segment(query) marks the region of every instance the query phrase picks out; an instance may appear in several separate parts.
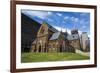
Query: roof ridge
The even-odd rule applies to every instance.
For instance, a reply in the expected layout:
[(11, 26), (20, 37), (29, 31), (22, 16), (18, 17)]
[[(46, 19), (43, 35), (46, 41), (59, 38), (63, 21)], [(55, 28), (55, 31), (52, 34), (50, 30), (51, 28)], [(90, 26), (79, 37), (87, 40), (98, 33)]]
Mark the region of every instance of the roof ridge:
[(52, 30), (54, 32), (58, 32), (58, 30), (51, 25), (45, 21), (44, 20), (42, 24), (47, 24), (47, 25), (51, 31)]

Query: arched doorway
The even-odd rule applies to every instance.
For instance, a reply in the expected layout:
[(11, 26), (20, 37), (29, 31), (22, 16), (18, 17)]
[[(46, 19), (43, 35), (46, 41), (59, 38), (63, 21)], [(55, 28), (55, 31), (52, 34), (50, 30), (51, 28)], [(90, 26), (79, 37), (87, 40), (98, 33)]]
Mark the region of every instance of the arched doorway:
[(45, 42), (44, 52), (46, 52), (46, 44)]
[(60, 45), (60, 52), (62, 52), (62, 45)]
[(39, 45), (39, 52), (41, 52), (41, 45)]

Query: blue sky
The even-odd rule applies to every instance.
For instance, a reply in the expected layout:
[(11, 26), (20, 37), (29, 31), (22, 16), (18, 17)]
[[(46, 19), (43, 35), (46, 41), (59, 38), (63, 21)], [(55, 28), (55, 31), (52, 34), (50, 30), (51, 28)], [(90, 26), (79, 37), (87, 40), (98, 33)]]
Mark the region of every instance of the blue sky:
[(79, 31), (79, 33), (85, 32), (89, 33), (87, 34), (90, 35), (90, 13), (80, 12), (67, 12), (53, 11), (41, 11), (27, 10), (21, 10), (22, 13), (35, 20), (40, 23), (43, 23), (44, 21), (48, 23), (49, 25), (53, 25), (52, 26), (60, 31), (62, 30), (63, 32), (67, 30), (70, 34), (70, 32), (73, 28), (74, 29), (78, 29)]

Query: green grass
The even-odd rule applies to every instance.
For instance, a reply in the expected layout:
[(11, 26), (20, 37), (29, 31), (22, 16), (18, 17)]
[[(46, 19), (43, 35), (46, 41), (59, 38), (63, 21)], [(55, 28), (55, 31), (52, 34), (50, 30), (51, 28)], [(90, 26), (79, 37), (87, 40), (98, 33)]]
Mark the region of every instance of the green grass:
[(75, 60), (85, 60), (90, 58), (88, 56), (84, 56), (79, 54), (73, 53), (22, 53), (21, 57), (21, 61), (22, 63), (33, 62), (40, 62), (53, 61), (62, 61)]

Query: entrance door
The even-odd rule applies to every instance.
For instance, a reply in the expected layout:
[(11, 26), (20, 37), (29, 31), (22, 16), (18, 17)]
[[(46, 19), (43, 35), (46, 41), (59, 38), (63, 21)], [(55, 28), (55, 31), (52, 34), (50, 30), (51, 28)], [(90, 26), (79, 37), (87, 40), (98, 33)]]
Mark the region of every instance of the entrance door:
[(60, 45), (60, 52), (62, 52), (62, 45)]
[(41, 44), (39, 47), (39, 52), (41, 52)]

